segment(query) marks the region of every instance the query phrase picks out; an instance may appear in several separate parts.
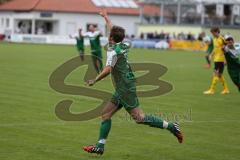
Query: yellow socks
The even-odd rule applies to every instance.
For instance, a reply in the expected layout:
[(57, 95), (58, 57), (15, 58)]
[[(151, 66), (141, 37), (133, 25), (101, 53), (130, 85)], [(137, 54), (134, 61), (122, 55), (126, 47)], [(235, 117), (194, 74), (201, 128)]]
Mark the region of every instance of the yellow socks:
[(224, 90), (229, 90), (227, 84), (223, 75), (222, 75), (220, 79), (219, 77), (219, 79), (223, 86)]
[(204, 92), (204, 94), (211, 95), (209, 94), (213, 94), (215, 93), (215, 89), (218, 82), (219, 81), (222, 83), (223, 87), (223, 92), (222, 90), (221, 94), (228, 94), (230, 93), (226, 82), (223, 75), (219, 78), (218, 76), (214, 75), (212, 81), (211, 85), (209, 90)]
[(215, 91), (216, 86), (218, 81), (219, 81), (219, 77), (215, 75), (212, 80), (212, 82), (210, 88), (211, 91)]

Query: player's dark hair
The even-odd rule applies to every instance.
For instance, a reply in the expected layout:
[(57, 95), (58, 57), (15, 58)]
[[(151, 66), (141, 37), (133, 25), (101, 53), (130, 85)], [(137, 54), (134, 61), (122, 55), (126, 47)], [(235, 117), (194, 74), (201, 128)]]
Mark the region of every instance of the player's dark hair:
[(225, 40), (227, 41), (233, 41), (234, 43), (234, 39), (231, 37), (230, 37)]
[(119, 26), (113, 26), (110, 33), (110, 37), (112, 38), (115, 43), (118, 43), (123, 41), (125, 37), (125, 29)]
[(211, 32), (215, 32), (220, 33), (220, 28), (215, 26), (216, 27), (212, 27), (211, 30)]

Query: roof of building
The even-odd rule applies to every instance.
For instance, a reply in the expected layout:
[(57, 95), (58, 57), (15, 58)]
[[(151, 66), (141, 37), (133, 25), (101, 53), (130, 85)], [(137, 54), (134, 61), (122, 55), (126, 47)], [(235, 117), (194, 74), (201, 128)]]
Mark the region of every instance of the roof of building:
[(198, 3), (209, 4), (240, 4), (240, 0), (180, 0), (182, 1), (176, 0), (142, 0), (144, 3), (157, 4), (165, 3), (170, 4), (168, 3), (173, 4), (175, 4), (179, 2), (185, 4), (194, 3), (194, 4)]
[[(0, 11), (41, 11), (60, 12), (66, 12), (87, 13), (98, 13), (101, 9), (102, 7), (95, 5), (92, 0), (12, 0), (12, 1), (4, 3), (5, 4), (0, 5)], [(139, 8), (116, 7), (115, 7), (107, 7), (107, 10), (109, 14), (130, 15), (139, 15)]]

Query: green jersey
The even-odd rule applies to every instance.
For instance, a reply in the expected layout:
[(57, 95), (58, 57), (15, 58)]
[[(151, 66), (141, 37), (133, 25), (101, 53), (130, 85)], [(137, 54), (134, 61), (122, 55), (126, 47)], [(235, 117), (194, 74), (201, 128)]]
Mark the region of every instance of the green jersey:
[(111, 73), (113, 80), (113, 81), (115, 88), (115, 94), (113, 95), (112, 102), (117, 105), (122, 106), (123, 106), (128, 110), (130, 110), (136, 107), (138, 107), (139, 104), (136, 92), (136, 86), (135, 77), (130, 66), (128, 62), (128, 55), (129, 45), (125, 43), (119, 43), (115, 45), (114, 45), (108, 49), (107, 54), (107, 60), (106, 65), (112, 67), (112, 71)]
[(224, 49), (226, 61), (227, 61), (227, 66), (228, 72), (232, 80), (237, 87), (238, 87), (238, 88), (240, 92), (240, 60), (238, 56), (238, 51), (236, 49), (232, 48), (230, 48), (226, 46)]
[(83, 51), (84, 53), (84, 37), (75, 37), (76, 41), (76, 46), (78, 50), (79, 51)]
[(102, 57), (102, 50), (100, 38), (101, 37), (101, 33), (98, 31), (94, 31), (96, 32), (87, 32), (84, 36), (88, 37), (90, 41), (91, 51), (91, 53), (95, 55), (95, 56)]
[(211, 37), (210, 43), (208, 45), (207, 53), (210, 54), (211, 54), (214, 48), (213, 39)]
[(213, 38), (209, 36), (205, 36), (203, 39), (204, 42), (208, 44), (208, 47), (206, 52), (209, 54), (211, 54), (213, 51), (214, 47)]

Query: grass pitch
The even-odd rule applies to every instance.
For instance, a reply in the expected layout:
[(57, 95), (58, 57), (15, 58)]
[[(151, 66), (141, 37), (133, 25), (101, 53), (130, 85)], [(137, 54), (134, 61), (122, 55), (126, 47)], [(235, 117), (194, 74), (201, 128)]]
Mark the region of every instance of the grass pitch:
[[(113, 119), (112, 129), (107, 142), (104, 156), (98, 156), (87, 154), (82, 151), (82, 146), (95, 143), (97, 139), (100, 118), (83, 122), (66, 122), (57, 118), (54, 111), (57, 103), (64, 99), (69, 99), (74, 100), (72, 108), (72, 112), (79, 112), (86, 111), (97, 105), (99, 101), (85, 97), (80, 96), (66, 95), (53, 91), (49, 86), (48, 81), (50, 75), (57, 67), (73, 57), (77, 56), (75, 48), (71, 46), (32, 45), (23, 44), (11, 44), (1, 43), (0, 48), (0, 160), (92, 160), (96, 159), (109, 160), (160, 160), (240, 160), (240, 131), (239, 124), (240, 102), (239, 93), (230, 80), (225, 70), (225, 75), (232, 94), (224, 96), (220, 95), (220, 89), (218, 89), (217, 94), (212, 96), (205, 96), (201, 93), (209, 87), (212, 73), (212, 70), (203, 69), (204, 62), (204, 54), (200, 53), (177, 51), (165, 51), (141, 49), (131, 49), (129, 60), (133, 62), (150, 62), (159, 63), (166, 66), (169, 70), (161, 79), (168, 81), (174, 85), (174, 90), (170, 93), (163, 96), (148, 98), (140, 98), (141, 107), (147, 112), (152, 113), (163, 113), (166, 118), (172, 119), (175, 115), (180, 115), (181, 124), (185, 137), (184, 143), (180, 145), (174, 137), (166, 131), (145, 126), (137, 125), (132, 121), (127, 118), (124, 109), (117, 113)], [(65, 82), (77, 85), (83, 85), (82, 75), (85, 73), (82, 69), (76, 69)], [(106, 78), (104, 81), (97, 84), (95, 88), (111, 92), (113, 91), (110, 79)], [(219, 84), (217, 88), (222, 88)]]

